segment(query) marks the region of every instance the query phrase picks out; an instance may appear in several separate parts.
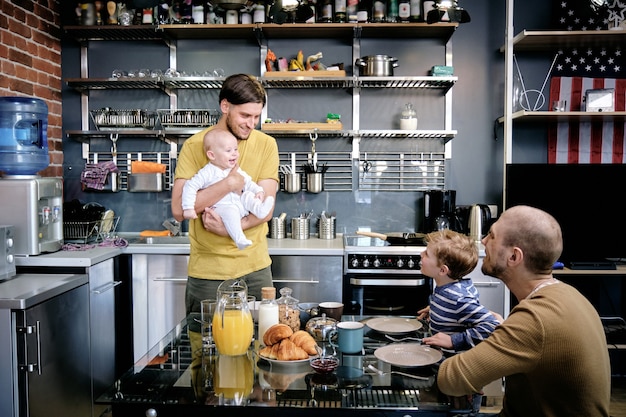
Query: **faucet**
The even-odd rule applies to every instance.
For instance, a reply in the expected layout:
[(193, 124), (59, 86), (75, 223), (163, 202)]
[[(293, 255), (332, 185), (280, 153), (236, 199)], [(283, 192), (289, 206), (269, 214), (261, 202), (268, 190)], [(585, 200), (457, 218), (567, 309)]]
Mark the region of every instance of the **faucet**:
[(181, 226), (180, 222), (179, 222), (173, 218), (170, 218), (166, 220), (161, 224), (170, 232), (171, 235), (176, 236), (180, 235), (181, 231)]

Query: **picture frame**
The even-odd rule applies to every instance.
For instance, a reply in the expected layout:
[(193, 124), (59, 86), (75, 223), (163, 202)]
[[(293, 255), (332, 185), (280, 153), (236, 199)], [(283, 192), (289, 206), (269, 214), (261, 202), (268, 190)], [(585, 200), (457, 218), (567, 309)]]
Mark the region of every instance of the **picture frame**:
[(585, 108), (586, 112), (614, 112), (614, 100), (615, 90), (613, 87), (608, 89), (590, 89), (586, 90), (585, 95)]

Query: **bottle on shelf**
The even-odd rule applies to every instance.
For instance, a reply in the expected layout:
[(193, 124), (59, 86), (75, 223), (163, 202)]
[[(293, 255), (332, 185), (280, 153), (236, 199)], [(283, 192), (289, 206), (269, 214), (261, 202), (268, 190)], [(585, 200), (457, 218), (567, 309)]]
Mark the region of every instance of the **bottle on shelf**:
[(258, 318), (258, 340), (263, 344), (263, 337), (268, 328), (279, 323), (279, 307), (276, 301), (276, 289), (273, 287), (264, 287), (261, 289), (262, 295), (262, 299), (259, 305)]
[(400, 22), (405, 23), (409, 22), (410, 16), (410, 0), (398, 0), (398, 17)]
[(323, 0), (319, 2), (318, 23), (332, 23), (334, 14), (334, 5), (333, 0)]
[(254, 6), (253, 19), (253, 23), (265, 23), (265, 7), (263, 3), (257, 3), (255, 7)]
[(346, 23), (347, 19), (346, 12), (346, 0), (335, 0), (334, 18), (333, 21), (335, 23)]
[(358, 14), (360, 2), (359, 0), (347, 0), (346, 11), (347, 17), (347, 21), (350, 23), (354, 23), (358, 22)]
[(370, 12), (371, 8), (370, 3), (371, 5), (370, 0), (359, 0), (357, 8), (357, 22), (360, 23), (365, 23), (370, 21)]
[(387, 14), (387, 4), (386, 0), (373, 0), (372, 5), (372, 9), (370, 21), (376, 23), (382, 23), (386, 22)]
[(395, 23), (399, 22), (399, 7), (398, 0), (389, 0), (388, 5), (386, 22)]
[(409, 21), (413, 23), (420, 22), (424, 21), (423, 20), (422, 13), (422, 4), (421, 0), (410, 0), (410, 12)]

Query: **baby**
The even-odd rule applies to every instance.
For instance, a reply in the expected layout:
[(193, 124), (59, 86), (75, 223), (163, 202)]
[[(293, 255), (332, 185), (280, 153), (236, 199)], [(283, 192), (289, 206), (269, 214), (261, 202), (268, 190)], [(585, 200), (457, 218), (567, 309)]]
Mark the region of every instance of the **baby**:
[[(187, 219), (194, 219), (198, 217), (194, 209), (195, 201), (198, 190), (213, 184), (225, 178), (237, 163), (239, 156), (237, 138), (226, 130), (214, 128), (204, 135), (204, 149), (207, 155), (209, 162), (184, 184), (182, 196), (183, 217)], [(264, 189), (254, 182), (249, 175), (239, 168), (238, 172), (244, 177), (245, 183), (244, 189), (241, 195), (231, 192), (215, 204), (214, 210), (221, 216), (228, 233), (239, 249), (244, 249), (253, 243), (246, 237), (241, 227), (241, 218), (251, 213), (261, 219), (267, 216), (273, 208), (274, 201), (273, 197), (264, 198)]]

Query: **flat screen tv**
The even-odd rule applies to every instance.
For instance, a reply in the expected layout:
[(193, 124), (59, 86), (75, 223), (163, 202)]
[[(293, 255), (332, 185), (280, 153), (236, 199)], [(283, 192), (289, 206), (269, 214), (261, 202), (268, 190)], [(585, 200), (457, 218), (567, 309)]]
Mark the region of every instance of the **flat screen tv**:
[(507, 166), (505, 201), (506, 208), (522, 204), (538, 207), (552, 214), (560, 223), (563, 235), (564, 247), (561, 261), (567, 266), (573, 263), (602, 262), (607, 260), (619, 262), (626, 260), (626, 208), (621, 203), (626, 195), (626, 164), (511, 164)]

